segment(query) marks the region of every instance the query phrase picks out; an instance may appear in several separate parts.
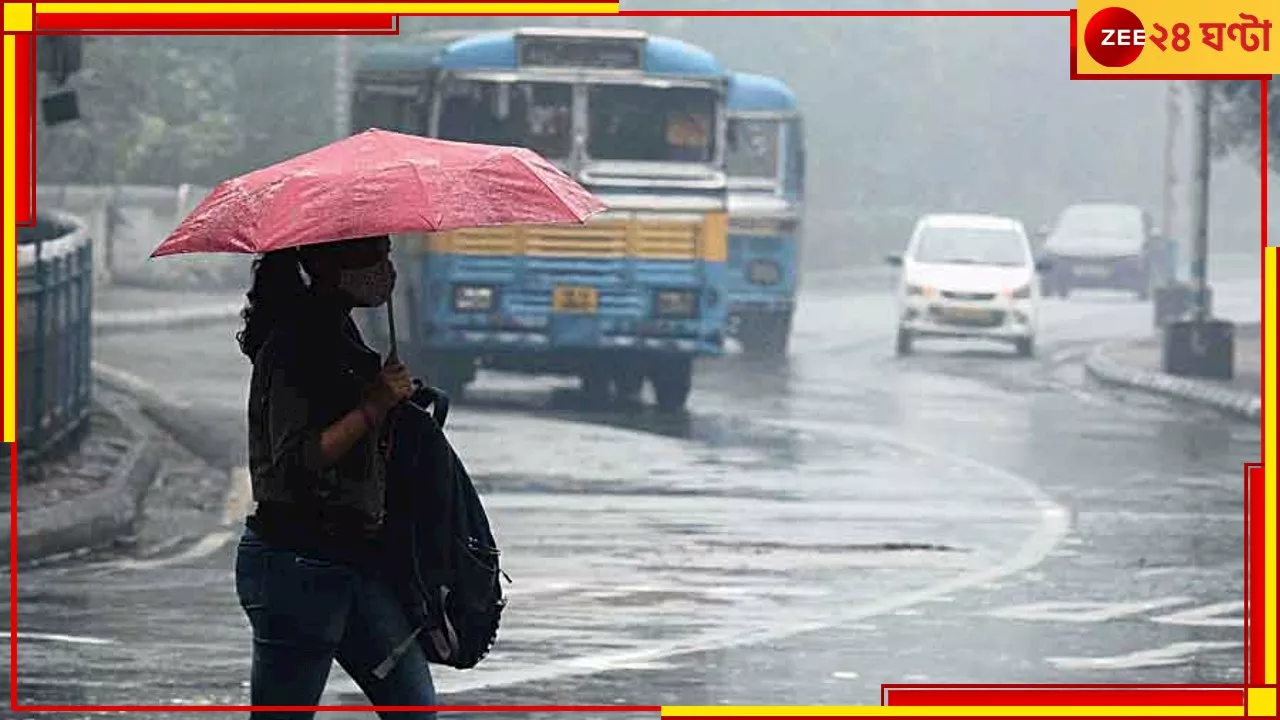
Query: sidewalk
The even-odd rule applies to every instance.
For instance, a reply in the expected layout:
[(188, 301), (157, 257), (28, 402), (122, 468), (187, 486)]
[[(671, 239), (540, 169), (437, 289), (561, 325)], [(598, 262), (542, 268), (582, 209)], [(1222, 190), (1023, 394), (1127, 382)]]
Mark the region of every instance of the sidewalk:
[(1205, 406), (1248, 420), (1257, 421), (1261, 418), (1262, 348), (1261, 325), (1255, 322), (1236, 326), (1236, 349), (1234, 377), (1228, 381), (1180, 377), (1167, 374), (1162, 371), (1161, 339), (1159, 335), (1140, 340), (1102, 345), (1092, 352), (1085, 363), (1088, 372), (1101, 381)]
[[(170, 473), (161, 465), (172, 465), (172, 443), (128, 403), (122, 404), (99, 384), (95, 389), (95, 401), (90, 426), (81, 445), (64, 456), (22, 468), (23, 476), (18, 483), (18, 561), (25, 563), (108, 546), (138, 531), (144, 505), (153, 487), (162, 494), (167, 485), (162, 478)], [(92, 324), (95, 332), (197, 325), (236, 320), (244, 304), (244, 292), (177, 291), (107, 285), (95, 290)], [(225, 483), (198, 478), (199, 482), (183, 476), (184, 496), (208, 504), (209, 498), (225, 491)], [(0, 552), (7, 552), (12, 540), (7, 523), (0, 532)], [(0, 502), (4, 511), (10, 511), (9, 493), (5, 492)], [(101, 377), (101, 370), (95, 368), (95, 380), (110, 385), (110, 377)]]
[(165, 326), (217, 323), (236, 319), (245, 303), (244, 291), (230, 291), (216, 292), (195, 290), (189, 291), (161, 290), (107, 285), (95, 291), (92, 325), (96, 331), (125, 330)]
[[(158, 460), (153, 439), (144, 429), (138, 415), (98, 400), (94, 406), (84, 441), (65, 455), (21, 468), (17, 490), (18, 560), (25, 562), (107, 546), (131, 532), (141, 513), (142, 505), (156, 475)], [(0, 552), (7, 553), (12, 542), (10, 527), (6, 524), (0, 531)], [(0, 502), (6, 512), (13, 512), (7, 491)]]

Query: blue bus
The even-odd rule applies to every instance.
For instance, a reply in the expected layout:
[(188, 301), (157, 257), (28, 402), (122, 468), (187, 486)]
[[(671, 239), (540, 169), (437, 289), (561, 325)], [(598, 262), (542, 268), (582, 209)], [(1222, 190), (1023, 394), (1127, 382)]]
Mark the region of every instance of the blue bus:
[[(403, 357), (445, 390), (459, 395), (483, 368), (514, 372), (576, 376), (594, 400), (637, 400), (647, 379), (660, 410), (682, 410), (690, 393), (695, 357), (722, 354), (727, 323), (728, 188), (726, 154), (728, 74), (709, 52), (676, 40), (631, 30), (518, 29), (400, 44), (368, 52), (359, 63), (353, 88), (352, 132), (374, 127), (459, 141), (522, 146), (535, 150), (600, 197), (610, 210), (581, 226), (531, 226), (473, 229), (396, 238), (393, 244), (402, 279), (396, 297), (398, 343)], [(373, 313), (363, 323), (373, 331), (380, 322)]]
[(730, 194), (730, 216), (728, 278), (730, 333), (748, 354), (767, 356), (786, 355), (799, 281), (799, 260), (804, 194), (805, 148), (802, 118), (794, 93), (778, 79), (736, 72), (730, 79), (728, 102), (728, 166)]

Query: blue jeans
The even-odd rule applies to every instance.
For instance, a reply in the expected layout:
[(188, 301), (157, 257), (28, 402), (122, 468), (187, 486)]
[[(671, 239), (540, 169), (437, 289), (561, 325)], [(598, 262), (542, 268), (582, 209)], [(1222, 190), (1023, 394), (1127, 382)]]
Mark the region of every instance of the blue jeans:
[[(374, 706), (429, 706), (437, 704), (427, 657), (415, 641), (385, 678), (379, 679), (372, 672), (412, 630), (392, 590), (373, 572), (364, 572), (348, 566), (307, 557), (271, 546), (246, 527), (239, 544), (235, 570), (237, 595), (254, 631), (251, 679), (251, 704), (267, 706), (319, 706), (334, 659), (360, 686)], [(435, 712), (422, 711), (381, 713), (382, 718), (435, 719)], [(252, 719), (307, 717), (313, 713), (254, 712)]]

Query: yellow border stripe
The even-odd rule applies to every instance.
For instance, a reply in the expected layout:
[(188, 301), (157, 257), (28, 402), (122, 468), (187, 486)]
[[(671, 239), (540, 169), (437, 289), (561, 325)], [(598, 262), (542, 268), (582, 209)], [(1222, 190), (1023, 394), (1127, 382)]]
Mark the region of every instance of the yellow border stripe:
[(580, 14), (613, 14), (618, 12), (618, 3), (601, 2), (579, 3), (555, 2), (521, 3), (507, 2), (472, 3), (460, 2), (425, 3), (389, 3), (385, 2), (355, 3), (250, 3), (240, 2), (218, 3), (94, 3), (49, 2), (35, 4), (37, 14), (90, 13), (136, 14), (155, 13), (349, 13), (372, 14), (445, 14), (468, 13), (503, 14), (561, 13)]
[(16, 350), (15, 346), (16, 298), (16, 212), (15, 188), (16, 120), (15, 112), (16, 96), (15, 89), (16, 37), (6, 34), (3, 39), (4, 86), (3, 91), (3, 146), (4, 158), (3, 181), (3, 251), (5, 255), (3, 286), (4, 314), (4, 381), (3, 441), (7, 443), (15, 442), (16, 430), (16, 389), (15, 372)]
[(1276, 361), (1277, 295), (1277, 257), (1280, 252), (1276, 247), (1266, 247), (1264, 251), (1264, 264), (1263, 290), (1266, 307), (1266, 321), (1264, 331), (1264, 353), (1268, 362), (1264, 368), (1267, 389), (1270, 397), (1263, 400), (1264, 414), (1264, 430), (1263, 434), (1265, 487), (1264, 494), (1264, 561), (1262, 570), (1264, 587), (1264, 684), (1276, 685), (1276, 655), (1277, 559), (1276, 555), (1277, 533), (1277, 499), (1276, 410), (1277, 384)]
[(1075, 716), (1133, 716), (1162, 717), (1171, 716), (1218, 717), (1245, 715), (1243, 706), (1169, 706), (1153, 707), (1131, 706), (1017, 706), (931, 707), (906, 706), (890, 707), (877, 706), (811, 707), (786, 706), (778, 707), (688, 706), (662, 707), (662, 717), (740, 717), (763, 716), (783, 717), (940, 716), (1039, 716), (1052, 717)]
[(1270, 716), (1275, 717), (1277, 709), (1277, 692), (1275, 688), (1255, 688), (1248, 688), (1247, 700), (1248, 715), (1261, 717)]
[(31, 31), (33, 22), (33, 3), (6, 3), (4, 5), (4, 31), (9, 32), (18, 32)]

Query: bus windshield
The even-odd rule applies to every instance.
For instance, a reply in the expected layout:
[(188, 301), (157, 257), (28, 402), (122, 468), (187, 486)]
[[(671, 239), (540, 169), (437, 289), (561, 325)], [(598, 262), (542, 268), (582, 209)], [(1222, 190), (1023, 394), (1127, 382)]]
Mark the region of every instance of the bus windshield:
[(446, 140), (526, 147), (549, 159), (567, 159), (572, 152), (572, 88), (569, 84), (538, 82), (501, 83), (485, 81), (464, 80), (452, 82), (442, 89), (440, 97), (439, 137)]
[(782, 126), (781, 120), (769, 120), (730, 119), (728, 127), (727, 165), (729, 177), (742, 178), (773, 179), (777, 177), (778, 168), (779, 139)]
[(605, 160), (710, 163), (715, 156), (716, 94), (708, 89), (674, 88), (665, 89), (637, 86), (597, 85), (588, 90), (589, 126), (588, 153), (593, 159)]

